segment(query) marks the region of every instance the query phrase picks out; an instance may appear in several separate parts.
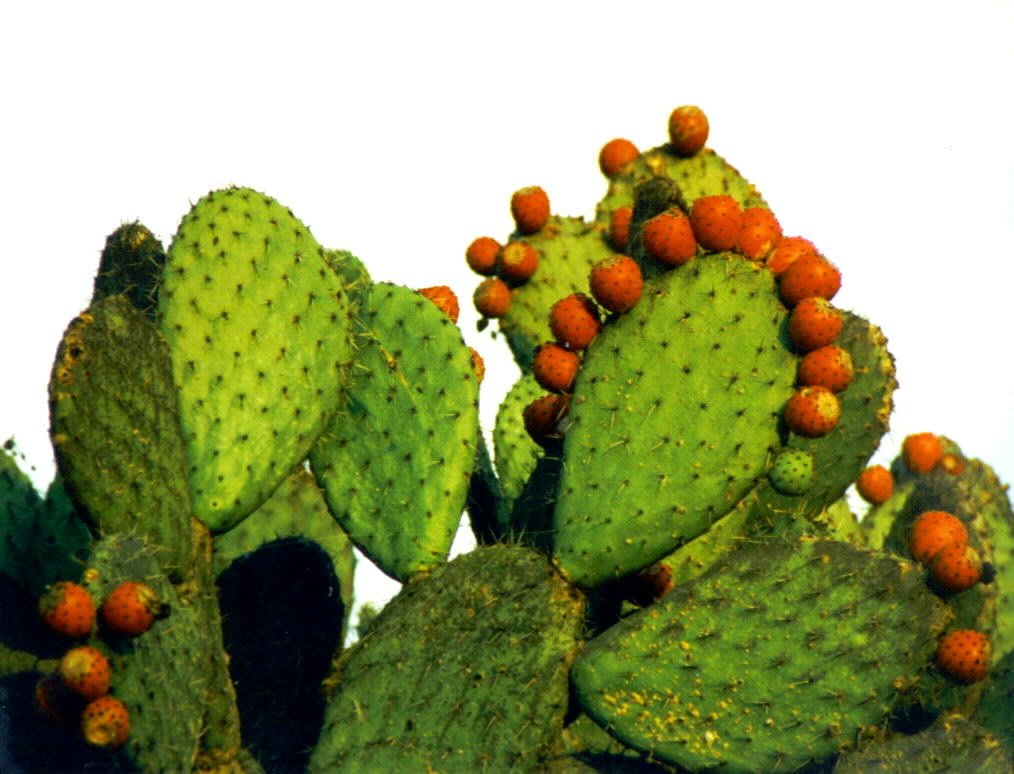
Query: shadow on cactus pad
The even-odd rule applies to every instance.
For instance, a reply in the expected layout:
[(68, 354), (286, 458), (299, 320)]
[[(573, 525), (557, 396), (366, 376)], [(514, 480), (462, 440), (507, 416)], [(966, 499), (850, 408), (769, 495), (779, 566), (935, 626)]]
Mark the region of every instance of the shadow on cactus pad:
[(233, 562), (218, 578), (225, 648), (230, 655), (230, 671), (236, 690), (244, 743), (268, 772), (284, 772), (303, 769), (321, 728), (325, 703), (319, 689), (335, 652), (344, 611), (339, 586), (330, 557), (315, 543), (297, 537), (273, 541)]

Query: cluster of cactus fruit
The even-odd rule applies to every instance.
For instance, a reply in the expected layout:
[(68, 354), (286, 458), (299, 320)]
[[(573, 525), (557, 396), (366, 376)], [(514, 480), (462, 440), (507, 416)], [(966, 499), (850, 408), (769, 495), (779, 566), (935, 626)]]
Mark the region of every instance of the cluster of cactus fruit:
[[(250, 188), (210, 192), (184, 217), (167, 252), (141, 224), (125, 224), (106, 240), (90, 307), (70, 323), (56, 355), (50, 389), (52, 439), (60, 472), (44, 497), (35, 492), (10, 445), (0, 461), (0, 693), (15, 742), (1, 752), (27, 770), (565, 772), (1010, 770), (1014, 519), (1006, 491), (989, 468), (931, 432), (908, 437), (892, 469), (867, 465), (888, 427), (896, 377), (884, 334), (860, 316), (830, 304), (842, 281), (839, 270), (806, 238), (785, 235), (758, 190), (707, 145), (708, 119), (698, 107), (673, 110), (667, 143), (642, 153), (626, 138), (605, 143), (598, 162), (609, 184), (592, 220), (555, 215), (544, 188), (524, 187), (510, 198), (516, 231), (503, 241), (484, 235), (467, 246), (465, 261), (482, 278), (472, 298), (482, 320), (522, 370), (497, 412), (490, 450), (477, 413), (484, 363), (457, 328), (458, 298), (445, 284), (416, 290), (373, 280), (357, 256), (323, 247), (287, 208)], [(355, 549), (404, 586), (346, 645)], [(478, 546), (451, 560), (451, 547), (464, 511)], [(870, 506), (858, 519), (845, 496), (853, 485)]]

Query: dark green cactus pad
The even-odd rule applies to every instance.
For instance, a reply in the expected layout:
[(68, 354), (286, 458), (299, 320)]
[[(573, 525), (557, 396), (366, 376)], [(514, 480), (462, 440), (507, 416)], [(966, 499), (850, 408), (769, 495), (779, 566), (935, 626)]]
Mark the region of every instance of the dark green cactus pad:
[(978, 774), (1010, 774), (1012, 767), (1011, 757), (999, 740), (982, 727), (960, 716), (940, 717), (930, 728), (911, 735), (895, 735), (842, 756), (836, 763), (833, 770), (834, 774), (869, 774), (874, 771), (888, 774), (934, 774), (940, 772), (974, 772)]
[(307, 453), (338, 407), (351, 354), (349, 311), (343, 280), (330, 267), (323, 250), (306, 227), (278, 202), (248, 188), (232, 188), (208, 194), (184, 217), (170, 247), (159, 297), (159, 324), (170, 345), (174, 377), (180, 392), (180, 409), (194, 512), (216, 533), (231, 528), (265, 501)]
[(31, 481), (18, 465), (18, 453), (10, 440), (0, 452), (0, 572), (35, 596), (39, 595), (47, 585), (58, 580), (75, 579), (79, 576), (82, 562), (88, 551), (92, 538), (83, 521), (79, 519), (58, 478), (50, 485), (45, 498), (40, 497)]
[(408, 288), (379, 283), (373, 287), (361, 316), (366, 332), (358, 343), (356, 368), (348, 390), (348, 401), (310, 453), (311, 468), (323, 487), (329, 507), (352, 541), (385, 572), (400, 581), (445, 561), (460, 522), (475, 461), (478, 430), (478, 386), (469, 351), (458, 328), (430, 301)]
[[(299, 537), (315, 543), (329, 558), (338, 581), (336, 592), (347, 614), (353, 603), (355, 559), (351, 541), (331, 515), (321, 490), (312, 474), (301, 466), (289, 476), (268, 500), (246, 519), (230, 531), (215, 537), (213, 543), (213, 562), (216, 575), (220, 576), (233, 562), (265, 545), (281, 539)], [(342, 642), (347, 624), (347, 618), (341, 624)]]
[(480, 547), (404, 587), (380, 614), (365, 638), (343, 655), (335, 670), (335, 693), (327, 709), (324, 728), (310, 763), (310, 771), (523, 771), (532, 769), (548, 752), (560, 733), (568, 703), (567, 673), (580, 643), (584, 605), (583, 597), (557, 575), (544, 556), (518, 545)]
[(478, 544), (487, 545), (501, 542), (509, 532), (511, 505), (504, 494), (501, 483), (496, 473), (484, 435), (480, 432), (477, 437), (477, 450), (475, 467), (471, 474), (466, 504), (466, 508), (473, 534)]
[[(297, 537), (287, 537), (264, 544), (236, 560), (218, 578), (224, 644), (229, 655), (229, 668), (236, 691), (244, 744), (269, 771), (288, 772), (303, 771), (322, 726), (325, 704), (320, 687), (341, 644), (341, 634), (347, 614), (333, 560), (318, 543)], [(257, 512), (239, 528), (260, 516)]]
[(918, 567), (893, 557), (860, 550), (838, 541), (800, 539), (753, 543), (719, 561), (697, 579), (675, 589), (656, 604), (630, 616), (590, 642), (573, 666), (572, 679), (581, 705), (589, 715), (620, 740), (659, 759), (692, 769), (722, 766), (724, 771), (791, 771), (811, 761), (825, 760), (850, 743), (862, 727), (884, 720), (902, 688), (911, 684), (935, 651), (937, 637), (949, 618), (945, 605), (927, 591)]
[(1001, 740), (1009, 754), (1014, 754), (1014, 725), (1011, 714), (1014, 707), (1014, 651), (1008, 651), (1002, 658), (992, 664), (985, 688), (975, 712), (973, 719), (987, 729)]
[(499, 329), (505, 335), (516, 361), (523, 371), (530, 369), (535, 348), (540, 344), (553, 340), (548, 321), (551, 307), (562, 298), (576, 292), (589, 293), (588, 277), (593, 264), (615, 253), (609, 244), (605, 227), (599, 224), (585, 222), (582, 218), (553, 216), (547, 225), (537, 233), (519, 238), (536, 249), (539, 255), (538, 270), (528, 282), (513, 289), (511, 306), (507, 315), (499, 320)]
[(109, 296), (124, 295), (134, 307), (151, 319), (155, 319), (158, 290), (166, 258), (162, 244), (147, 227), (137, 221), (123, 224), (108, 236), (101, 255), (99, 268), (95, 278), (92, 303)]
[(796, 361), (783, 336), (787, 313), (775, 294), (773, 275), (739, 256), (721, 254), (699, 258), (649, 284), (637, 306), (606, 327), (587, 351), (577, 380), (564, 441), (564, 469), (555, 516), (557, 560), (571, 579), (582, 586), (593, 586), (650, 564), (703, 532), (735, 506), (765, 472), (770, 454), (780, 448), (779, 415), (792, 392)]
[(131, 718), (131, 733), (125, 749), (136, 766), (142, 771), (191, 771), (199, 753), (209, 689), (210, 655), (220, 634), (209, 622), (205, 602), (196, 588), (179, 589), (166, 578), (152, 546), (133, 536), (111, 535), (98, 541), (88, 565), (90, 580), (87, 585), (97, 600), (101, 599), (119, 583), (128, 580), (140, 580), (150, 585), (169, 608), (169, 614), (141, 636), (127, 640), (96, 644), (109, 655), (113, 673), (112, 693), (127, 705)]
[(159, 551), (159, 560), (168, 572), (189, 566), (193, 549), (185, 453), (179, 429), (178, 405), (167, 345), (151, 321), (120, 295), (100, 300), (70, 324), (60, 345), (50, 380), (51, 435), (59, 468), (67, 490), (85, 518), (101, 534), (132, 532), (146, 536)]
[(756, 187), (742, 176), (739, 171), (711, 149), (706, 148), (691, 157), (680, 157), (671, 152), (668, 146), (662, 146), (643, 152), (627, 173), (611, 180), (606, 195), (598, 205), (596, 215), (598, 221), (608, 224), (612, 212), (623, 206), (634, 206), (634, 189), (640, 184), (653, 178), (664, 177), (674, 181), (679, 187), (685, 204), (689, 209), (698, 198), (706, 195), (727, 194), (737, 200), (742, 207), (767, 206)]
[(524, 427), (523, 412), (527, 405), (545, 393), (530, 373), (523, 373), (507, 393), (498, 409), (492, 434), (494, 449), (495, 468), (505, 496), (512, 505), (520, 495), (544, 450), (533, 440)]

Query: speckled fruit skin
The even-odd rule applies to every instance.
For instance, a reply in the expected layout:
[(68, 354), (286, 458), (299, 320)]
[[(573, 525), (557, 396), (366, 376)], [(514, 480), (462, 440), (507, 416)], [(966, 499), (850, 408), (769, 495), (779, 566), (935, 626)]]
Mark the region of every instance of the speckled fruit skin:
[(683, 265), (697, 254), (697, 244), (690, 221), (680, 209), (673, 208), (657, 215), (645, 222), (641, 231), (642, 244), (646, 253), (663, 265), (671, 267)]
[(155, 591), (148, 584), (132, 581), (126, 581), (116, 586), (104, 599), (99, 612), (100, 618), (105, 629), (114, 634), (125, 637), (138, 636), (148, 631), (162, 611), (162, 606)]
[(835, 345), (827, 345), (807, 353), (800, 361), (797, 371), (797, 380), (800, 385), (825, 387), (835, 393), (843, 392), (851, 383), (854, 377), (854, 368), (851, 357), (847, 351)]
[(814, 484), (816, 475), (814, 459), (812, 455), (805, 451), (789, 449), (782, 452), (776, 458), (768, 475), (769, 482), (780, 493), (791, 496), (801, 495), (807, 492)]
[(931, 432), (923, 432), (910, 435), (905, 438), (902, 445), (902, 458), (910, 471), (919, 474), (924, 474), (932, 471), (944, 454), (944, 448), (939, 436)]
[(988, 672), (991, 650), (989, 638), (983, 633), (975, 630), (953, 630), (942, 638), (936, 653), (936, 663), (941, 670), (954, 681), (963, 684), (969, 684), (984, 680)]
[(580, 365), (580, 356), (575, 352), (570, 350), (555, 342), (547, 342), (537, 348), (533, 358), (532, 373), (539, 385), (555, 394), (570, 391)]
[(511, 307), (511, 292), (509, 286), (501, 279), (491, 277), (481, 282), (473, 293), (473, 302), (477, 311), (483, 316), (489, 318), (499, 318), (505, 316)]
[(948, 546), (963, 546), (968, 544), (968, 532), (963, 522), (950, 512), (938, 510), (930, 510), (922, 513), (913, 521), (909, 535), (909, 547), (914, 559), (923, 564), (928, 564), (940, 550)]
[(952, 545), (940, 549), (934, 556), (930, 565), (930, 577), (935, 588), (946, 593), (959, 593), (972, 587), (980, 581), (982, 564), (979, 554), (973, 547), (966, 545)]
[(523, 234), (532, 234), (541, 230), (548, 220), (550, 215), (550, 205), (547, 193), (540, 186), (528, 186), (517, 191), (511, 196), (510, 208), (519, 232)]
[(643, 279), (640, 268), (631, 257), (623, 255), (617, 255), (601, 260), (592, 267), (589, 277), (589, 285), (592, 295), (599, 304), (610, 312), (623, 313), (632, 308), (640, 298), (643, 291)]
[(61, 581), (53, 584), (44, 591), (39, 601), (39, 614), (44, 623), (53, 630), (69, 638), (78, 638), (86, 636), (93, 628), (96, 617), (95, 605), (91, 594), (81, 585), (68, 581)]
[(885, 502), (892, 496), (894, 489), (894, 478), (892, 473), (885, 467), (881, 465), (876, 465), (866, 468), (859, 476), (856, 483), (857, 491), (862, 498), (873, 505), (879, 505)]
[(803, 299), (793, 309), (789, 318), (789, 336), (794, 348), (802, 354), (830, 344), (840, 335), (844, 322), (841, 312), (832, 306), (827, 299), (815, 296)]
[(537, 398), (526, 406), (523, 412), (523, 420), (525, 428), (531, 438), (541, 446), (547, 446), (559, 439), (558, 425), (567, 412), (569, 403), (567, 397), (563, 395), (550, 394)]
[(841, 413), (840, 405), (834, 393), (823, 387), (800, 387), (792, 396), (786, 405), (784, 416), (786, 424), (791, 431), (803, 437), (812, 438), (821, 437), (831, 432), (838, 423)]
[(497, 274), (508, 283), (521, 284), (528, 281), (535, 273), (539, 264), (538, 252), (527, 242), (515, 240), (504, 246), (497, 259)]
[(638, 158), (640, 152), (634, 143), (624, 138), (616, 138), (607, 142), (600, 151), (599, 158), (599, 167), (602, 173), (608, 178), (612, 178), (618, 175), (629, 164)]
[(491, 276), (495, 273), (497, 256), (501, 248), (500, 243), (491, 237), (481, 236), (472, 241), (466, 250), (466, 262), (473, 271), (483, 276)]
[(773, 250), (767, 257), (766, 264), (767, 268), (777, 277), (784, 273), (798, 258), (807, 255), (817, 255), (816, 246), (809, 240), (798, 236), (783, 236)]
[(704, 148), (709, 134), (709, 123), (705, 113), (698, 106), (686, 105), (675, 108), (670, 115), (668, 126), (671, 147), (677, 155), (688, 157), (694, 156)]
[(841, 286), (841, 275), (837, 267), (821, 255), (803, 255), (793, 262), (779, 277), (779, 291), (783, 301), (789, 308), (793, 307), (805, 298), (817, 296), (830, 300), (834, 298)]
[(80, 697), (90, 701), (108, 693), (112, 676), (112, 671), (109, 661), (103, 653), (91, 646), (78, 646), (67, 651), (60, 660), (59, 672), (65, 684)]
[(129, 737), (131, 728), (129, 712), (123, 701), (111, 696), (103, 696), (89, 703), (82, 712), (80, 725), (83, 738), (90, 745), (105, 749), (115, 749), (124, 745)]
[(551, 332), (557, 341), (573, 350), (583, 350), (594, 340), (601, 328), (601, 318), (597, 307), (592, 299), (583, 293), (575, 293), (558, 300), (550, 309), (549, 323)]
[(451, 321), (456, 324), (458, 320), (460, 309), (458, 299), (455, 293), (449, 286), (443, 285), (422, 288), (417, 291), (431, 301), (448, 316)]
[(737, 249), (742, 254), (749, 259), (760, 262), (765, 261), (769, 255), (773, 252), (781, 239), (782, 233), (780, 225), (774, 214), (768, 209), (764, 207), (751, 207), (743, 210), (741, 229)]
[(740, 205), (733, 197), (723, 194), (700, 197), (692, 206), (689, 218), (696, 241), (705, 249), (713, 251), (724, 251), (734, 249), (738, 242), (742, 226), (742, 211)]

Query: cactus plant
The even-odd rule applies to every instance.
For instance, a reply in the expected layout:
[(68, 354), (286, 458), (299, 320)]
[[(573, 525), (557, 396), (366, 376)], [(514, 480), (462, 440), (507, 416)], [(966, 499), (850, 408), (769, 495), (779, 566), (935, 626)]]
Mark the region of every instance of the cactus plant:
[[(675, 132), (671, 142), (605, 165), (610, 181), (591, 221), (515, 206), (518, 231), (465, 258), (505, 302), (480, 323), (517, 379), (489, 428), (479, 427), (479, 380), (465, 334), (422, 293), (374, 279), (353, 253), (323, 247), (293, 213), (263, 193), (236, 187), (209, 193), (185, 217), (166, 252), (140, 223), (123, 224), (106, 241), (90, 305), (68, 327), (56, 354), (50, 383), (51, 433), (60, 472), (44, 497), (33, 489), (12, 443), (0, 455), (0, 728), (14, 728), (14, 760), (24, 768), (202, 771), (691, 771), (858, 770), (908, 757), (922, 765), (1009, 767), (1014, 523), (1006, 490), (984, 462), (965, 458), (955, 441), (925, 435), (930, 455), (894, 463), (894, 493), (856, 520), (845, 496), (887, 431), (896, 381), (887, 339), (874, 322), (830, 304), (841, 275), (814, 248), (778, 251), (779, 229), (757, 189), (724, 158)], [(74, 643), (42, 628), (35, 605), (48, 583), (80, 580), (99, 600), (122, 580), (144, 581), (162, 601), (153, 627), (131, 638), (102, 625), (72, 633), (110, 658), (112, 691), (131, 715), (130, 737), (115, 751), (89, 747), (75, 725), (82, 708), (58, 702), (57, 662)], [(920, 511), (953, 510), (982, 564), (972, 587), (946, 590), (910, 554), (907, 534)], [(360, 615), (356, 642), (345, 644), (353, 595), (353, 546), (403, 587), (385, 608)], [(972, 629), (974, 682), (961, 682), (935, 657), (947, 632)], [(601, 287), (621, 248), (644, 286), (618, 303)], [(552, 339), (578, 371), (563, 383), (548, 381), (535, 352)], [(451, 546), (467, 508), (478, 547), (452, 558)], [(659, 260), (660, 214), (681, 238), (675, 260)], [(755, 217), (767, 226), (765, 247), (725, 227)], [(717, 195), (727, 215), (720, 229), (701, 215)], [(567, 308), (586, 314), (582, 339)], [(64, 721), (34, 712), (33, 701)]]

